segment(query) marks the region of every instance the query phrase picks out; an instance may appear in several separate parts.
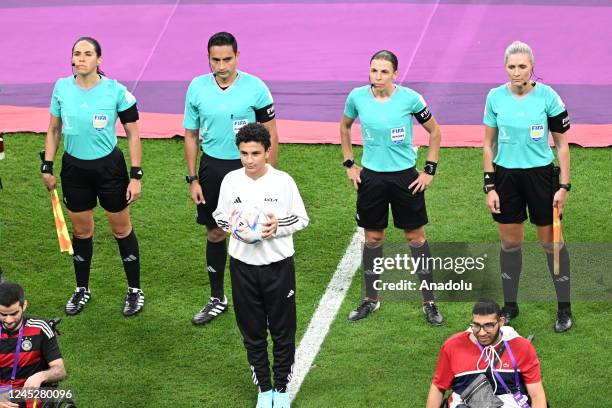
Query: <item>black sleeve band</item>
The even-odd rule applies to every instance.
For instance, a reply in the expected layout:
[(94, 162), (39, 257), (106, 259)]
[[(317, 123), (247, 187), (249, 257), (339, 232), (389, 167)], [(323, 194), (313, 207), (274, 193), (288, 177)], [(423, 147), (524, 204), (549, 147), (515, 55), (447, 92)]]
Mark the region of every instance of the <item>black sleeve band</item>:
[(136, 103), (127, 109), (118, 113), (118, 115), (122, 124), (130, 123), (139, 120), (139, 113), (137, 108), (137, 104)]
[(275, 111), (274, 104), (271, 104), (264, 107), (255, 110), (256, 121), (260, 123), (265, 123), (275, 118)]
[(414, 115), (417, 120), (420, 124), (424, 124), (425, 123), (431, 119), (432, 115), (427, 106), (424, 109)]
[(570, 129), (570, 119), (567, 111), (566, 110), (561, 113), (553, 117), (548, 117), (548, 127), (551, 132), (560, 133), (564, 133)]

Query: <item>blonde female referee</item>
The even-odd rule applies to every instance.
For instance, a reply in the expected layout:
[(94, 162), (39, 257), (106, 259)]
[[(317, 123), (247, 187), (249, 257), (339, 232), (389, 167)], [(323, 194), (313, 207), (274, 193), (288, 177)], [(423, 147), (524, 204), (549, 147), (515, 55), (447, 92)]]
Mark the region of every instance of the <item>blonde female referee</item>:
[[(497, 223), (501, 242), (500, 263), (505, 304), (502, 311), (507, 325), (519, 314), (517, 299), (519, 282), (522, 266), (522, 243), (524, 239), (524, 223), (529, 212), (530, 222), (536, 226), (538, 238), (546, 253), (547, 262), (557, 295), (558, 309), (554, 330), (559, 333), (569, 330), (573, 325), (570, 301), (570, 260), (567, 248), (563, 245), (559, 253), (559, 275), (554, 275), (553, 206), (562, 213), (570, 190), (570, 154), (567, 137), (570, 124), (568, 113), (561, 98), (550, 86), (533, 81), (534, 57), (531, 48), (523, 42), (515, 41), (505, 51), (504, 64), (509, 81), (491, 90), (487, 96), (484, 116), (485, 134), (483, 150), (484, 180), (484, 191), (487, 205)], [(552, 135), (556, 148), (560, 171), (557, 175), (553, 164), (554, 156), (549, 144), (549, 131)], [(493, 144), (498, 145), (495, 154)]]

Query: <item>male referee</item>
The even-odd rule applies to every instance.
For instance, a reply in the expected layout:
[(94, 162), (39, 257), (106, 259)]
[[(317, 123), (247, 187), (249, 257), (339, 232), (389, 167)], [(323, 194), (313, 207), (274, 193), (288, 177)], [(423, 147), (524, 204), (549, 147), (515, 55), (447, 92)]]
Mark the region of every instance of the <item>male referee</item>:
[[(209, 323), (220, 314), (227, 310), (228, 304), (224, 292), (224, 272), (227, 255), (225, 233), (217, 224), (211, 214), (217, 207), (220, 185), (225, 175), (231, 171), (242, 167), (239, 152), (236, 146), (236, 135), (243, 126), (250, 123), (259, 122), (269, 131), (271, 142), (268, 162), (275, 167), (277, 161), (278, 141), (273, 100), (269, 88), (258, 78), (236, 69), (240, 54), (235, 37), (228, 32), (220, 32), (213, 35), (208, 42), (208, 61), (211, 73), (194, 78), (190, 84), (186, 96), (184, 119), (185, 136), (184, 147), (188, 174), (185, 179), (190, 186), (190, 195), (197, 207), (197, 223), (206, 226), (207, 241), (205, 254), (211, 290), (210, 300), (192, 319), (193, 324), (202, 325)], [(198, 137), (202, 138), (200, 145), (202, 152), (198, 173), (196, 173), (198, 146)]]
[[(266, 164), (270, 151), (270, 135), (262, 124), (248, 124), (237, 133), (236, 141), (244, 168), (230, 172), (222, 182), (218, 206), (214, 214), (219, 226), (230, 232), (229, 218), (236, 211), (246, 210), (257, 207), (267, 214), (268, 220), (263, 227), (262, 236), (263, 240), (252, 244), (241, 242), (232, 234), (229, 246), (232, 289), (237, 323), (243, 337), (249, 363), (253, 372), (253, 381), (259, 388), (257, 408), (290, 408), (289, 397), (286, 391), (291, 375), (295, 354), (296, 312), (295, 294), (296, 290), (293, 258), (294, 250), (292, 234), (306, 227), (309, 220), (297, 186), (291, 176)], [(267, 345), (268, 329), (273, 341), (274, 371), (274, 391), (271, 382)]]

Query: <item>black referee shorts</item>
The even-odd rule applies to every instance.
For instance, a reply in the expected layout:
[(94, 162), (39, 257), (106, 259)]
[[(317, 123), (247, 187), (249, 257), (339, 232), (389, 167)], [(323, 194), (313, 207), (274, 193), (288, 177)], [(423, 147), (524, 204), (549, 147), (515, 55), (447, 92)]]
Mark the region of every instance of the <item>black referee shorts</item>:
[(209, 156), (203, 153), (201, 157), (198, 175), (200, 185), (206, 202), (197, 206), (197, 222), (210, 228), (214, 228), (218, 227), (212, 215), (217, 207), (221, 184), (224, 177), (231, 171), (238, 169), (242, 167), (240, 159), (226, 160), (220, 159)]
[(123, 152), (116, 146), (110, 154), (101, 158), (92, 160), (81, 160), (65, 152), (62, 158), (62, 168), (60, 173), (63, 195), (63, 200), (67, 208), (73, 212), (80, 212), (96, 208), (98, 198), (102, 207), (107, 211), (113, 213), (119, 212), (127, 207), (126, 193), (129, 182), (129, 178)]
[(552, 225), (553, 213), (552, 207), (555, 184), (553, 174), (553, 164), (545, 166), (526, 169), (510, 169), (495, 165), (495, 187), (500, 199), (500, 214), (492, 214), (495, 221), (502, 224), (523, 223), (527, 218), (527, 209), (531, 223), (539, 226)]
[(409, 169), (395, 172), (378, 172), (363, 168), (360, 175), (361, 182), (358, 187), (356, 220), (359, 226), (365, 229), (384, 229), (388, 226), (389, 205), (391, 208), (395, 227), (406, 230), (416, 229), (427, 224), (428, 220), (426, 209), (424, 191), (413, 194), (408, 187), (418, 176), (417, 170), (413, 167)]

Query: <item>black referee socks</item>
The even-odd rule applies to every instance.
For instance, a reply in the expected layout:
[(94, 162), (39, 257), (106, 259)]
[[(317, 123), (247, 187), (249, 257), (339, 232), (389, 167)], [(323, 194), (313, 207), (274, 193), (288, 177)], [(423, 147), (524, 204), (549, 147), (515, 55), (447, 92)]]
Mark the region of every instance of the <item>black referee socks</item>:
[(570, 266), (569, 253), (565, 245), (559, 250), (559, 274), (554, 276), (554, 257), (553, 253), (546, 253), (548, 268), (555, 287), (558, 303), (558, 309), (570, 309)]
[[(428, 241), (425, 241), (422, 245), (417, 247), (412, 245), (409, 245), (411, 253), (413, 258), (417, 259), (421, 258), (420, 265), (426, 265), (430, 262), (428, 260), (432, 257)], [(429, 288), (433, 282), (433, 275), (432, 271), (427, 268), (422, 268), (415, 273), (418, 275), (421, 282), (426, 281)], [(429, 289), (422, 289), (422, 293), (424, 302), (433, 302), (434, 298), (433, 291)]]
[(379, 274), (373, 273), (375, 258), (383, 258), (383, 245), (376, 247), (370, 247), (366, 244), (364, 244), (362, 256), (362, 264), (364, 276), (365, 292), (365, 297), (374, 300), (378, 298), (377, 290), (374, 287), (374, 282), (381, 278)]
[(226, 239), (216, 243), (207, 240), (206, 249), (206, 255), (207, 267), (211, 290), (211, 297), (217, 298), (223, 301), (224, 297), (224, 273), (227, 256)]
[(74, 236), (72, 244), (74, 253), (73, 256), (73, 262), (75, 273), (77, 287), (83, 287), (88, 288), (90, 273), (91, 261), (93, 253), (93, 241), (92, 237), (85, 239), (81, 239)]
[(134, 288), (140, 288), (140, 261), (138, 241), (133, 229), (132, 230), (129, 235), (123, 238), (119, 238), (115, 237), (119, 247), (119, 250), (122, 260), (129, 287)]
[(504, 300), (506, 304), (516, 304), (518, 295), (519, 283), (522, 267), (522, 251), (520, 247), (514, 251), (505, 251), (502, 247), (499, 254)]

